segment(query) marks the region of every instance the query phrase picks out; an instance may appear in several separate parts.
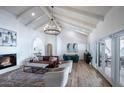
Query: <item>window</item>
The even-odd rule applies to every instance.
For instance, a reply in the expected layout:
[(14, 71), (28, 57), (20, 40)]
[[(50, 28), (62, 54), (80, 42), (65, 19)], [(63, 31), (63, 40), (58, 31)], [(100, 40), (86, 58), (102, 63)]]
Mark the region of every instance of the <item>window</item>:
[(111, 46), (112, 42), (111, 44), (111, 38), (107, 37), (108, 38), (103, 39), (100, 41), (99, 42), (97, 46), (98, 50), (97, 48), (98, 51), (97, 56), (98, 57), (97, 60), (98, 66), (104, 73), (105, 71), (105, 74), (109, 77), (111, 77), (111, 62), (112, 56), (111, 51), (112, 53)]
[(111, 45), (111, 38), (107, 38), (106, 40), (105, 38), (105, 48), (104, 46), (105, 50), (105, 72), (107, 76), (111, 77), (111, 64), (112, 56), (111, 52), (112, 54)]
[(101, 69), (102, 71), (102, 75), (103, 73), (107, 75), (112, 82), (113, 85), (116, 86), (120, 85), (124, 86), (124, 31), (119, 31), (121, 32), (115, 33), (109, 37), (101, 39), (97, 42), (97, 48), (96, 46), (97, 50), (96, 54), (97, 56), (96, 58), (97, 62), (97, 67)]
[(120, 81), (121, 85), (123, 85), (124, 87), (124, 36), (121, 36), (120, 39)]

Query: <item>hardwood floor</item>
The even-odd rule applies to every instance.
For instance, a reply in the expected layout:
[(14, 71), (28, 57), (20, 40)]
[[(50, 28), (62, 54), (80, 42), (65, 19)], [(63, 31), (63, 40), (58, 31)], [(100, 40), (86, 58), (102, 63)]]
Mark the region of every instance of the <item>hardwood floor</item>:
[(111, 85), (106, 81), (104, 77), (93, 68), (84, 62), (83, 61), (79, 61), (81, 62), (75, 63), (73, 65), (73, 69), (71, 74), (70, 74), (68, 82), (67, 87), (110, 87)]

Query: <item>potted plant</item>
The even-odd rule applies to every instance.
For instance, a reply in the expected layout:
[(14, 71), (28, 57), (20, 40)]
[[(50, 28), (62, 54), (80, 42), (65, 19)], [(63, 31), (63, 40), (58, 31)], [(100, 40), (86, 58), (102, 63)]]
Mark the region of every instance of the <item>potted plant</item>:
[(86, 50), (86, 52), (84, 54), (84, 59), (87, 64), (89, 64), (92, 60), (92, 58), (91, 53)]

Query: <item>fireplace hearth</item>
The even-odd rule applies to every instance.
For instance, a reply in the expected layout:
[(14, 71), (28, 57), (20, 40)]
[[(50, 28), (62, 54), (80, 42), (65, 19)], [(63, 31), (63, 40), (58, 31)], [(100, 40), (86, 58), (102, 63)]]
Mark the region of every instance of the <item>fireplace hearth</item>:
[(16, 54), (3, 54), (5, 55), (0, 55), (0, 70), (6, 68), (11, 67), (16, 65)]

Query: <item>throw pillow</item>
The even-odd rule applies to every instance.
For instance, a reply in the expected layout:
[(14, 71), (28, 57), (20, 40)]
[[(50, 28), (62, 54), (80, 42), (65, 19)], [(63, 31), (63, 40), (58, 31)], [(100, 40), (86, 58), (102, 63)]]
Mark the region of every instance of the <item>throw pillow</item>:
[(55, 57), (51, 57), (50, 56), (49, 61), (53, 61), (51, 62), (56, 61), (57, 61), (57, 58)]
[(43, 61), (43, 57), (41, 56), (42, 57), (38, 57), (39, 61)]

